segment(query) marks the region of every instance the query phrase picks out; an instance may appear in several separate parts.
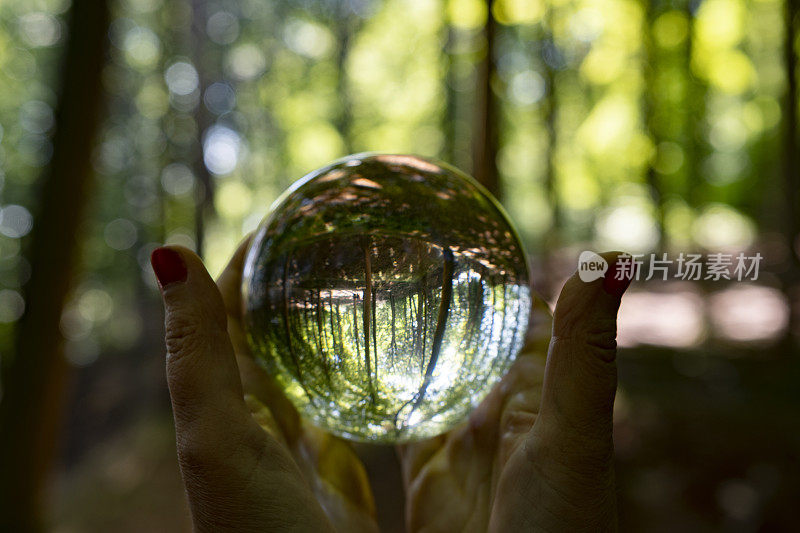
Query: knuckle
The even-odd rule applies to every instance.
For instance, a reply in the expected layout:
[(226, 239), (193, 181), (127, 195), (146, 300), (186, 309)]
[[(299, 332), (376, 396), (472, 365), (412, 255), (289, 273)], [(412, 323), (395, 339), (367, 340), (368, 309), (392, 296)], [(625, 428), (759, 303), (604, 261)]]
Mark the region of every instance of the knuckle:
[(516, 435), (526, 433), (532, 428), (538, 415), (534, 412), (518, 410), (514, 410), (509, 412), (505, 412), (501, 418), (500, 427), (500, 435)]
[(586, 347), (593, 356), (609, 364), (615, 360), (617, 344), (616, 339), (616, 322), (602, 319), (593, 322), (583, 327), (562, 331), (560, 335), (554, 336), (551, 341), (555, 345), (559, 345), (569, 350), (575, 350), (581, 347)]
[(175, 360), (196, 351), (205, 344), (204, 338), (206, 329), (202, 326), (202, 317), (197, 313), (190, 310), (174, 310), (169, 312), (166, 318), (165, 329), (165, 338), (168, 358)]

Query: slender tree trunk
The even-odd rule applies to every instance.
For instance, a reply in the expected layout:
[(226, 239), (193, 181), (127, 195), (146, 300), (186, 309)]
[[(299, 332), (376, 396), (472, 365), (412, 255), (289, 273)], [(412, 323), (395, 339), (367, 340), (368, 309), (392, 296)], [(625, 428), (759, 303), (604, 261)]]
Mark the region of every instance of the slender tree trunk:
[[(555, 153), (558, 142), (557, 122), (558, 102), (558, 97), (555, 68), (544, 59), (544, 50), (542, 50), (543, 67), (546, 89), (544, 104), (544, 120), (547, 138), (546, 164), (544, 181), (549, 203), (552, 209), (552, 231), (550, 237), (544, 240), (545, 249), (557, 248), (559, 235), (562, 228), (562, 215), (557, 190), (555, 160)], [(555, 42), (551, 29), (551, 9), (549, 5), (545, 14), (544, 25), (542, 32), (542, 43), (550, 43), (555, 49)]]
[(689, 25), (686, 41), (675, 53), (680, 55), (681, 64), (680, 73), (684, 80), (684, 90), (681, 96), (681, 103), (688, 103), (682, 111), (681, 124), (681, 136), (675, 141), (680, 143), (684, 154), (682, 177), (681, 181), (673, 181), (673, 192), (683, 196), (691, 206), (690, 189), (693, 185), (693, 181), (697, 179), (697, 139), (693, 136), (697, 129), (694, 122), (699, 119), (695, 116), (695, 111), (690, 104), (698, 93), (698, 83), (694, 78), (691, 71), (691, 57), (693, 46), (693, 36), (691, 3), (687, 0), (683, 4), (682, 10), (687, 17)]
[(198, 255), (204, 257), (204, 239), (206, 220), (206, 216), (213, 216), (214, 210), (214, 190), (212, 177), (204, 162), (202, 137), (204, 132), (210, 127), (213, 121), (209, 111), (204, 105), (202, 95), (208, 84), (207, 64), (208, 60), (205, 29), (207, 17), (206, 0), (191, 0), (192, 17), (191, 30), (189, 35), (190, 41), (187, 46), (191, 52), (192, 61), (198, 73), (198, 89), (200, 93), (200, 101), (194, 111), (194, 118), (197, 125), (197, 138), (193, 144), (190, 156), (191, 160), (190, 165), (197, 180), (197, 188), (195, 192), (195, 244)]
[(693, 76), (691, 69), (691, 59), (695, 45), (694, 38), (694, 22), (691, 1), (687, 0), (685, 6), (685, 12), (690, 22), (690, 26), (688, 34), (684, 66), (687, 83), (686, 93), (684, 97), (688, 110), (686, 128), (685, 158), (686, 172), (686, 184), (684, 196), (691, 207), (696, 208), (702, 203), (701, 192), (702, 179), (700, 173), (700, 162), (704, 151), (700, 144), (704, 134), (704, 120), (706, 112), (706, 104), (707, 88)]
[(785, 195), (785, 230), (789, 246), (793, 246), (795, 240), (800, 233), (800, 181), (798, 161), (798, 145), (797, 132), (798, 122), (797, 115), (798, 111), (797, 98), (797, 56), (795, 50), (795, 45), (797, 37), (798, 0), (785, 0), (785, 32), (784, 55), (787, 83), (787, 88), (785, 97), (783, 167)]
[(350, 92), (347, 74), (347, 61), (349, 56), (354, 28), (354, 21), (355, 15), (350, 12), (349, 5), (345, 2), (339, 2), (333, 21), (334, 29), (337, 36), (338, 46), (336, 59), (337, 63), (337, 93), (340, 103), (339, 113), (336, 121), (336, 125), (344, 144), (345, 153), (350, 153), (354, 150), (351, 136), (352, 122), (352, 114)]
[(548, 201), (551, 207), (552, 219), (550, 230), (542, 240), (543, 258), (541, 265), (545, 288), (545, 293), (552, 295), (553, 291), (558, 290), (554, 286), (559, 281), (555, 263), (550, 260), (551, 253), (561, 247), (563, 224), (563, 213), (558, 191), (556, 164), (556, 151), (559, 143), (558, 130), (558, 93), (557, 72), (555, 67), (547, 57), (547, 44), (556, 50), (556, 43), (552, 30), (553, 6), (548, 4), (544, 16), (541, 30), (542, 44), (540, 50), (541, 61), (546, 87), (543, 105), (546, 142), (544, 185)]
[[(645, 88), (642, 98), (642, 103), (645, 125), (656, 147), (658, 146), (660, 138), (655, 118), (657, 103), (657, 89), (655, 76), (658, 71), (657, 66), (657, 56), (652, 38), (651, 25), (654, 18), (652, 0), (644, 0), (645, 17), (642, 25), (643, 37), (642, 45), (644, 50), (642, 66), (645, 80)], [(663, 249), (665, 243), (664, 210), (663, 193), (658, 174), (654, 166), (654, 157), (647, 166), (646, 177), (649, 193), (655, 209), (658, 234), (657, 250)]]
[(498, 151), (498, 103), (492, 89), (492, 81), (496, 75), (495, 53), (497, 24), (492, 12), (494, 0), (487, 0), (487, 17), (483, 32), (486, 43), (485, 56), (481, 62), (478, 69), (476, 99), (476, 116), (473, 141), (473, 176), (493, 194), (498, 198), (500, 193), (500, 186), (496, 160)]
[(57, 441), (67, 366), (63, 358), (63, 339), (59, 329), (60, 318), (78, 263), (81, 237), (79, 232), (92, 187), (90, 158), (93, 142), (97, 133), (102, 97), (101, 71), (104, 64), (109, 21), (108, 4), (104, 1), (73, 0), (69, 20), (69, 37), (62, 60), (61, 91), (57, 111), (52, 160), (42, 177), (40, 203), (27, 254), (31, 265), (31, 277), (25, 287), (26, 311), (16, 328), (14, 358), (2, 369), (3, 393), (0, 411), (0, 530), (18, 532), (35, 531), (43, 529), (43, 496)]
[[(798, 0), (785, 0), (785, 27), (784, 56), (787, 84), (784, 106), (783, 184), (785, 201), (782, 228), (786, 239), (786, 243), (790, 250), (794, 250), (800, 234), (800, 171), (798, 147), (797, 60), (796, 50), (798, 17), (800, 13), (800, 6)], [(793, 303), (789, 306), (790, 312), (789, 323), (784, 341), (785, 353), (790, 354), (800, 328), (800, 312), (794, 301), (797, 297), (794, 293), (800, 292), (800, 265), (796, 252), (790, 254), (791, 260), (790, 267), (784, 277), (784, 287), (788, 290), (789, 301)]]
[(457, 100), (456, 91), (454, 87), (455, 83), (454, 65), (455, 61), (453, 50), (455, 46), (456, 31), (451, 24), (446, 23), (444, 33), (445, 43), (445, 60), (444, 64), (445, 68), (444, 82), (445, 108), (442, 118), (443, 119), (442, 128), (444, 135), (444, 139), (443, 156), (446, 162), (458, 166), (456, 159), (456, 138)]

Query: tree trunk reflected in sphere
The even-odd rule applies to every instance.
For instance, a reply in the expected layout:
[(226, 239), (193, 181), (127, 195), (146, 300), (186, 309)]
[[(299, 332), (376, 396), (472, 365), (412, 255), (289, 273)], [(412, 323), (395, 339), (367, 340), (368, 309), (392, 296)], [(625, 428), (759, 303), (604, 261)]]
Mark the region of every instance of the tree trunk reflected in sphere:
[(248, 337), (257, 360), (272, 374), (301, 414), (320, 427), (354, 441), (400, 442), (430, 437), (443, 432), (462, 420), (502, 376), (524, 343), (531, 301), (527, 263), (516, 233), (497, 203), (472, 179), (451, 167), (413, 156), (361, 155), (348, 157), (303, 178), (284, 195), (258, 229), (246, 261), (244, 287)]

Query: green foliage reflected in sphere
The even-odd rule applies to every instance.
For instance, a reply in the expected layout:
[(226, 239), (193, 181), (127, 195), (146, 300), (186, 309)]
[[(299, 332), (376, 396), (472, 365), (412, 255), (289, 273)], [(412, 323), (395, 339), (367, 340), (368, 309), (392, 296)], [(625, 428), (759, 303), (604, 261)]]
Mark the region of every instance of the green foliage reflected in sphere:
[(434, 436), (456, 425), (482, 399), (505, 372), (521, 348), (526, 332), (531, 302), (527, 263), (515, 232), (499, 206), (473, 179), (450, 167), (414, 156), (354, 155), (307, 175), (284, 194), (259, 228), (247, 256), (243, 283), (247, 333), (256, 358), (273, 376), (302, 415), (324, 429), (354, 441), (401, 442)]

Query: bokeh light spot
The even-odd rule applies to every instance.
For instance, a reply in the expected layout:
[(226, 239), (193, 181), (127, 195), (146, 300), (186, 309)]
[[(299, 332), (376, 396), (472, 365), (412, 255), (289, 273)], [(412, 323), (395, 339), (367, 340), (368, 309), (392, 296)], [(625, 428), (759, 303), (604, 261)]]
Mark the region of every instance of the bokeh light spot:
[(630, 292), (625, 295), (619, 313), (618, 342), (620, 346), (629, 347), (645, 344), (685, 348), (698, 345), (705, 337), (705, 312), (703, 298), (688, 284), (672, 283), (667, 290), (656, 292)]
[(172, 163), (163, 169), (161, 177), (161, 183), (164, 190), (169, 194), (173, 196), (182, 196), (192, 191), (194, 187), (195, 177), (191, 170), (185, 165), (181, 163)]
[(787, 326), (789, 318), (789, 308), (785, 297), (778, 289), (748, 284), (742, 284), (717, 292), (711, 296), (709, 306), (710, 316), (716, 333), (728, 340), (736, 342), (763, 342), (778, 339)]
[(255, 46), (251, 44), (246, 44), (237, 47), (231, 51), (227, 59), (227, 69), (234, 78), (241, 80), (248, 80), (253, 79), (261, 75), (264, 71), (266, 67), (266, 60), (262, 52)]
[(284, 40), (290, 49), (301, 55), (311, 58), (320, 58), (325, 56), (332, 50), (334, 41), (332, 35), (323, 26), (306, 21), (295, 19), (288, 22), (284, 32)]
[(683, 166), (684, 160), (684, 152), (681, 146), (673, 142), (665, 141), (658, 144), (656, 158), (654, 164), (654, 168), (659, 172), (663, 174), (672, 174), (678, 171)]
[(605, 210), (599, 217), (596, 227), (598, 240), (606, 247), (614, 249), (621, 249), (629, 251), (644, 251), (652, 249), (658, 241), (658, 229), (653, 217), (652, 210), (646, 205), (635, 203)]
[(127, 61), (135, 67), (142, 68), (148, 68), (154, 66), (160, 57), (161, 53), (161, 42), (154, 32), (147, 28), (139, 26), (135, 26), (126, 33), (123, 43), (123, 47)]
[(224, 45), (233, 43), (239, 35), (239, 22), (236, 16), (227, 11), (218, 11), (209, 17), (206, 27), (206, 31), (210, 39), (218, 44)]
[(96, 288), (92, 288), (85, 291), (80, 297), (77, 305), (78, 311), (82, 317), (91, 322), (101, 322), (107, 320), (113, 312), (114, 308), (114, 302), (108, 292), (102, 289)]
[(669, 11), (659, 16), (653, 23), (653, 35), (657, 43), (662, 47), (667, 49), (676, 47), (682, 44), (686, 39), (688, 35), (689, 25), (688, 20), (685, 14), (679, 11)]
[(193, 65), (187, 62), (179, 61), (171, 65), (165, 72), (164, 78), (171, 93), (181, 96), (192, 94), (198, 87), (199, 83), (199, 77), (197, 71)]
[(10, 323), (19, 319), (25, 311), (25, 302), (22, 296), (16, 291), (8, 289), (0, 290), (0, 323)]
[(49, 131), (54, 125), (54, 116), (52, 108), (45, 102), (37, 100), (30, 100), (22, 104), (19, 111), (19, 124), (27, 131), (34, 134), (43, 134)]
[(229, 84), (222, 82), (215, 82), (206, 89), (204, 96), (204, 102), (207, 108), (212, 112), (219, 115), (232, 111), (235, 106), (236, 100), (235, 92)]
[(543, 78), (539, 73), (532, 70), (526, 70), (513, 76), (510, 86), (510, 93), (514, 101), (521, 105), (529, 105), (538, 102), (545, 94), (545, 82)]
[(138, 232), (136, 227), (130, 220), (119, 218), (110, 222), (105, 226), (104, 233), (104, 239), (108, 246), (116, 250), (126, 250), (132, 247), (136, 242)]
[(747, 249), (752, 243), (755, 237), (755, 231), (753, 223), (746, 217), (730, 207), (722, 204), (712, 204), (704, 209), (695, 222), (693, 228), (693, 234), (697, 243), (709, 250), (718, 251)]
[(487, 17), (486, 3), (480, 0), (450, 0), (447, 4), (447, 14), (450, 21), (455, 26), (466, 28), (476, 28), (483, 25)]
[(32, 12), (19, 17), (18, 25), (20, 34), (23, 40), (31, 47), (47, 47), (55, 45), (60, 41), (62, 34), (61, 25), (59, 21), (49, 13), (39, 12)]
[(207, 168), (213, 173), (219, 175), (223, 175), (228, 174), (236, 168), (239, 156), (241, 139), (238, 133), (228, 127), (220, 125), (215, 125), (208, 129), (204, 136), (203, 149), (204, 161)]
[(33, 224), (33, 218), (30, 213), (25, 207), (17, 205), (8, 205), (0, 209), (0, 233), (8, 237), (15, 238), (19, 238), (28, 234), (32, 228)]

